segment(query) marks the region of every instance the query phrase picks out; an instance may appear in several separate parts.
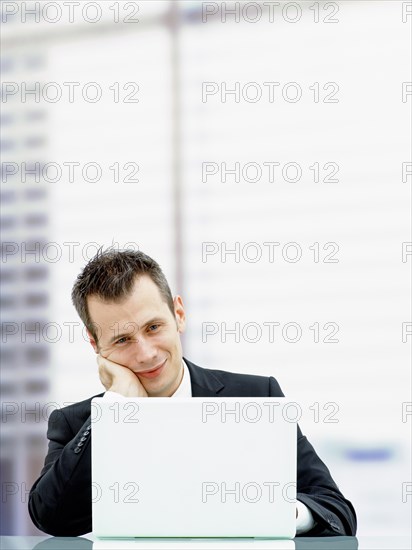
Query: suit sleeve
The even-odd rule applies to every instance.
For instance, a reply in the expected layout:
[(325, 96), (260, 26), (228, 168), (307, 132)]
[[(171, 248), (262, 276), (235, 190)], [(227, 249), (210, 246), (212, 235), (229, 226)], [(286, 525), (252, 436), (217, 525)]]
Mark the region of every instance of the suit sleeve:
[[(297, 425), (297, 499), (302, 502), (309, 508), (316, 523), (310, 531), (305, 532), (303, 536), (334, 536), (338, 535), (355, 536), (357, 527), (357, 519), (353, 505), (345, 498), (332, 478), (330, 472), (327, 467), (319, 457), (310, 443)], [(270, 397), (280, 397), (284, 396), (277, 381), (270, 376)]]
[(56, 410), (50, 415), (47, 436), (49, 440), (49, 448), (41, 474), (30, 490), (28, 508), (32, 521), (39, 529), (51, 535), (58, 536), (77, 536), (90, 532), (92, 528), (91, 502), (92, 498), (91, 487), (91, 451), (90, 447), (91, 417), (87, 419), (77, 434), (73, 433), (63, 410)]

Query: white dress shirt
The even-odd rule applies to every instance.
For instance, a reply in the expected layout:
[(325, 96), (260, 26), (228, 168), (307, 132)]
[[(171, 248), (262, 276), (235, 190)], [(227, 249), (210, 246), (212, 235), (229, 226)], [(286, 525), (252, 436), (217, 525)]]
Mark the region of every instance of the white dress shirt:
[[(296, 507), (298, 511), (298, 516), (296, 519), (296, 533), (301, 534), (310, 530), (315, 524), (312, 514), (305, 504), (298, 500), (296, 502)], [(183, 376), (179, 386), (176, 391), (172, 394), (171, 398), (178, 397), (192, 397), (190, 372), (184, 360), (182, 358), (183, 370)], [(102, 399), (117, 400), (126, 400), (127, 398), (122, 395), (112, 391), (106, 391)]]

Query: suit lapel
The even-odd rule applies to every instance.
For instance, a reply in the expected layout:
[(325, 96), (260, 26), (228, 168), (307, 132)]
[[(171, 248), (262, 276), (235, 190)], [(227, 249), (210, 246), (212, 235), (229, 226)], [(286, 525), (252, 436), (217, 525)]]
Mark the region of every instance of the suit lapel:
[(192, 397), (215, 397), (224, 387), (223, 383), (215, 372), (200, 367), (192, 363), (184, 357), (190, 373), (192, 393)]

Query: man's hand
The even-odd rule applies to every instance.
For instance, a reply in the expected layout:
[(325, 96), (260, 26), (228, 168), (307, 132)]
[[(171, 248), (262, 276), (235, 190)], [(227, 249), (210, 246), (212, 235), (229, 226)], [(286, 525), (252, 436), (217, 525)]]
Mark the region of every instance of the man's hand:
[(106, 390), (116, 392), (126, 397), (148, 397), (148, 394), (137, 376), (128, 368), (107, 359), (98, 354), (97, 357), (97, 361), (99, 368), (99, 376), (102, 383)]

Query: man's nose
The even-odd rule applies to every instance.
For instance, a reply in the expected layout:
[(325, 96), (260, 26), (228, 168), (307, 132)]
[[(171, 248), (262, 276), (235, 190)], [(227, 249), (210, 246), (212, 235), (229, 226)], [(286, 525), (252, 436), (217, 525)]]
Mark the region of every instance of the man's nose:
[(136, 362), (139, 366), (143, 366), (149, 368), (155, 366), (154, 363), (157, 357), (157, 351), (154, 345), (146, 338), (141, 336), (135, 344), (134, 347), (134, 358)]

